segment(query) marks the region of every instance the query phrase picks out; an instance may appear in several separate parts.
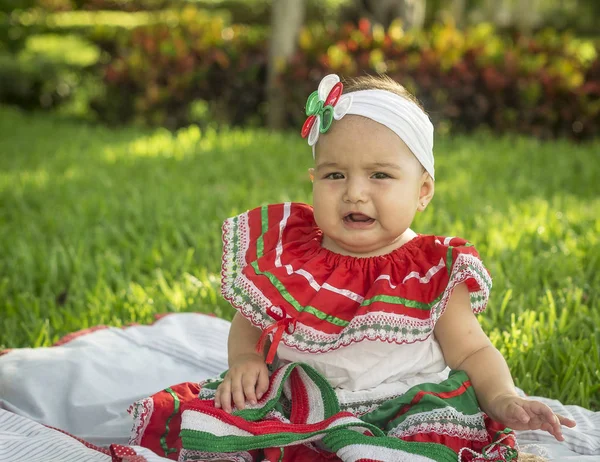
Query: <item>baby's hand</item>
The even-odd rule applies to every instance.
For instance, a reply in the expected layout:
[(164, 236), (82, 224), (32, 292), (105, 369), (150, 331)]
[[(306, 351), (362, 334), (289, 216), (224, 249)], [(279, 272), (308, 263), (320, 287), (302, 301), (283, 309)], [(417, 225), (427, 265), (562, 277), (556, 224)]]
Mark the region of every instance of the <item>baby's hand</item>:
[(509, 395), (502, 395), (493, 400), (490, 404), (490, 408), (489, 416), (493, 419), (500, 422), (514, 430), (544, 430), (550, 433), (559, 441), (565, 441), (562, 434), (561, 425), (565, 425), (569, 427), (574, 427), (577, 423), (572, 420), (554, 413), (548, 406), (538, 401), (523, 399), (516, 395), (511, 394)]
[(255, 404), (267, 390), (269, 385), (269, 379), (268, 370), (264, 358), (260, 355), (256, 353), (249, 353), (237, 357), (230, 365), (230, 367), (223, 381), (217, 389), (215, 397), (215, 407), (220, 408), (229, 413), (232, 409), (232, 396), (234, 405), (240, 410), (244, 409), (246, 401)]

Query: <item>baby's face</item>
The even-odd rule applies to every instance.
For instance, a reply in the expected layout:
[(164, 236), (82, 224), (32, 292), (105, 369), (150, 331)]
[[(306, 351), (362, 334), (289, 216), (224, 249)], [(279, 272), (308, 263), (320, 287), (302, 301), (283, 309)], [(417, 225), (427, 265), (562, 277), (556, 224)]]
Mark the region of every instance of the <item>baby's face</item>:
[(419, 199), (429, 187), (433, 194), (433, 182), (423, 170), (419, 162), (401, 139), (387, 127), (364, 117), (349, 115), (334, 123), (330, 131), (320, 136), (317, 144), (313, 188), (313, 202), (315, 219), (324, 234), (323, 246), (337, 253), (358, 256), (384, 255), (408, 240), (408, 230), (419, 207)]

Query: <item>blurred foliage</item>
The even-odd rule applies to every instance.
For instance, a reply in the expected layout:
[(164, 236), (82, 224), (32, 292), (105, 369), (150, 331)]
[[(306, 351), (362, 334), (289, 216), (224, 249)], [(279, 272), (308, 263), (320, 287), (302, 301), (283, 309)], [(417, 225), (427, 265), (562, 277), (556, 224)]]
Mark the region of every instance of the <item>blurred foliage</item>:
[(0, 49), (4, 48), (12, 52), (16, 52), (23, 48), (26, 38), (32, 35), (46, 33), (61, 34), (77, 34), (111, 51), (118, 36), (140, 26), (160, 23), (170, 25), (177, 24), (177, 13), (171, 10), (145, 11), (130, 13), (118, 11), (70, 11), (50, 12), (40, 9), (32, 9), (28, 10), (16, 10), (8, 14), (4, 14), (4, 21), (0, 20)]
[[(271, 0), (0, 0), (0, 13), (35, 8), (50, 12), (74, 10), (101, 11), (109, 10), (128, 12), (156, 11), (166, 9), (180, 8), (190, 5), (211, 12), (226, 12), (234, 23), (253, 24), (269, 24)], [(535, 0), (529, 7), (526, 14), (535, 18), (534, 29), (549, 27), (561, 30), (569, 29), (581, 34), (597, 36), (598, 32), (597, 18), (600, 17), (600, 3), (596, 0)], [(493, 22), (498, 27), (509, 29), (517, 27), (516, 22), (523, 17), (522, 4), (517, 0), (500, 0), (493, 2), (486, 0), (465, 0), (465, 8), (462, 14), (461, 22), (472, 24), (483, 22)], [(305, 0), (307, 23), (330, 21), (340, 23), (350, 19), (360, 19), (362, 10), (358, 2), (351, 0)], [(443, 0), (426, 0), (426, 27), (430, 26), (447, 16), (451, 3)]]
[[(557, 136), (586, 138), (598, 135), (600, 126), (600, 44), (579, 39), (568, 33), (559, 33), (549, 28), (531, 36), (506, 37), (498, 34), (491, 24), (482, 24), (459, 31), (452, 23), (434, 25), (429, 31), (404, 31), (399, 23), (393, 24), (388, 30), (363, 22), (359, 27), (345, 26), (341, 28), (313, 27), (302, 31), (299, 50), (284, 78), (290, 96), (289, 107), (302, 108), (306, 97), (324, 75), (333, 71), (348, 77), (366, 74), (386, 73), (403, 84), (422, 101), (434, 120), (451, 127), (470, 130), (483, 124), (499, 132), (516, 131), (546, 138)], [(305, 116), (297, 111), (292, 124), (299, 126)]]
[[(215, 122), (262, 125), (266, 111), (264, 89), (267, 63), (269, 2), (265, 0), (242, 2), (235, 0), (17, 0), (9, 13), (6, 0), (0, 0), (0, 100), (28, 107), (50, 108), (78, 97), (78, 105), (110, 123), (132, 122), (176, 128), (194, 122), (202, 124)], [(346, 0), (308, 1), (308, 24), (300, 36), (300, 48), (280, 83), (286, 87), (287, 123), (293, 127), (302, 125), (304, 100), (325, 73), (336, 72), (347, 77), (386, 72), (419, 96), (439, 127), (470, 130), (482, 124), (499, 131), (518, 131), (544, 137), (565, 136), (587, 139), (599, 132), (600, 69), (597, 42), (546, 29), (529, 36), (503, 33), (487, 23), (460, 29), (450, 20), (421, 31), (405, 31), (399, 20), (387, 29), (363, 21), (341, 26), (334, 20)], [(89, 88), (89, 79), (93, 80), (94, 93), (78, 95), (79, 87)], [(477, 6), (478, 0), (472, 0), (469, 7)]]
[[(226, 13), (233, 23), (268, 25), (270, 20), (270, 12), (272, 0), (91, 0), (83, 1), (79, 0), (83, 8), (89, 10), (110, 10), (133, 11), (153, 10), (167, 8), (184, 8), (189, 5), (208, 12), (221, 14)], [(319, 22), (337, 19), (341, 6), (347, 4), (349, 0), (305, 0), (306, 10), (306, 17), (308, 22), (315, 21)]]
[(46, 34), (29, 36), (26, 40), (23, 49), (15, 54), (0, 51), (0, 101), (21, 106), (28, 109), (41, 108), (47, 109), (55, 107), (70, 100), (76, 88), (80, 87), (85, 76), (84, 71), (95, 66), (98, 62), (100, 54), (98, 47), (76, 35), (67, 35)]
[[(467, 130), (483, 125), (500, 132), (516, 131), (546, 138), (564, 136), (580, 139), (597, 135), (600, 124), (600, 62), (597, 44), (577, 38), (569, 34), (545, 30), (530, 37), (520, 36), (507, 37), (499, 35), (491, 25), (484, 24), (461, 31), (450, 23), (437, 25), (426, 31), (406, 31), (396, 22), (387, 30), (364, 21), (357, 27), (350, 24), (340, 27), (316, 25), (306, 27), (300, 35), (300, 47), (280, 82), (286, 89), (286, 105), (289, 126), (301, 127), (305, 115), (303, 109), (306, 98), (326, 73), (335, 72), (347, 77), (366, 74), (386, 73), (402, 83), (422, 101), (440, 127)], [(95, 106), (104, 119), (114, 122), (135, 121), (139, 123), (179, 127), (195, 120), (190, 115), (190, 104), (198, 100), (206, 102), (217, 119), (231, 123), (261, 123), (265, 113), (263, 90), (267, 57), (266, 29), (255, 26), (229, 25), (223, 18), (211, 16), (191, 6), (181, 11), (178, 26), (170, 29), (164, 25), (142, 26), (121, 37), (111, 61), (103, 68), (107, 94), (98, 100)]]
[[(533, 19), (533, 29), (552, 28), (562, 31), (569, 30), (574, 31), (579, 35), (598, 36), (598, 17), (600, 17), (600, 2), (596, 0), (533, 0), (526, 6), (527, 10), (523, 11), (523, 0), (464, 0), (465, 6), (462, 19), (463, 23), (473, 25), (483, 22), (492, 22), (499, 28), (510, 31), (518, 30), (518, 23), (524, 16)], [(427, 0), (426, 17), (426, 26), (431, 26), (447, 14), (452, 2), (445, 0)]]
[(259, 26), (230, 25), (220, 16), (211, 15), (192, 7), (187, 7), (176, 13), (177, 28), (167, 24), (156, 24), (136, 28), (129, 34), (119, 36), (115, 53), (110, 62), (102, 69), (106, 92), (94, 101), (93, 107), (103, 119), (111, 123), (134, 122), (143, 124), (162, 125), (174, 128), (193, 122), (201, 122), (195, 117), (204, 112), (197, 109), (207, 102), (212, 119), (225, 123), (259, 123), (257, 108), (264, 99), (267, 53), (266, 43), (267, 29)]

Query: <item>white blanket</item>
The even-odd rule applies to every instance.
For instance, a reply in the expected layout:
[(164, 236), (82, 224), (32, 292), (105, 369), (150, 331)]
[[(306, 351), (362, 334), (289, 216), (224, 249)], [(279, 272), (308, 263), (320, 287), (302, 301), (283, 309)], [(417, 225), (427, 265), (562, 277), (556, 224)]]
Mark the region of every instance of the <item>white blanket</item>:
[[(111, 461), (111, 456), (93, 449), (64, 434), (42, 425), (58, 428), (98, 446), (106, 446), (112, 443), (127, 444), (132, 422), (126, 410), (131, 403), (176, 383), (201, 380), (218, 374), (227, 368), (227, 345), (228, 322), (214, 317), (189, 313), (167, 315), (151, 326), (135, 326), (124, 329), (108, 328), (81, 336), (59, 347), (15, 350), (0, 357), (0, 462), (41, 461)], [(536, 398), (546, 403), (556, 412), (574, 419), (579, 423), (575, 429), (563, 428), (566, 441), (560, 444), (545, 432), (518, 432), (519, 444), (529, 452), (546, 455), (550, 460), (600, 462), (600, 414), (577, 406), (563, 406), (560, 402), (544, 398)], [(149, 460), (166, 461), (140, 448), (135, 449)]]

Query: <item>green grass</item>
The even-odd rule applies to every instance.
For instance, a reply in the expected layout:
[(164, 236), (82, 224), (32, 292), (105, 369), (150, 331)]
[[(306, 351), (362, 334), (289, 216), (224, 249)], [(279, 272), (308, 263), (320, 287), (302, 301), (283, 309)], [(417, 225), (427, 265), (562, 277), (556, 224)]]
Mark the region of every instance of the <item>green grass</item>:
[[(174, 133), (129, 128), (118, 130), (90, 126), (49, 115), (25, 115), (9, 107), (0, 110), (0, 347), (49, 346), (66, 333), (98, 324), (122, 325), (133, 322), (151, 322), (155, 313), (186, 311), (212, 312), (229, 319), (234, 311), (219, 296), (220, 226), (224, 218), (264, 203), (289, 200), (310, 201), (310, 185), (306, 171), (311, 162), (310, 150), (296, 134), (271, 135), (264, 131), (234, 130), (200, 132), (195, 126)], [(489, 309), (480, 319), (485, 329), (507, 359), (517, 383), (528, 392), (600, 410), (600, 182), (599, 143), (578, 146), (564, 141), (544, 142), (518, 137), (497, 137), (480, 133), (470, 136), (443, 137), (436, 140), (436, 196), (430, 208), (414, 224), (417, 232), (464, 236), (476, 245), (495, 279)]]

